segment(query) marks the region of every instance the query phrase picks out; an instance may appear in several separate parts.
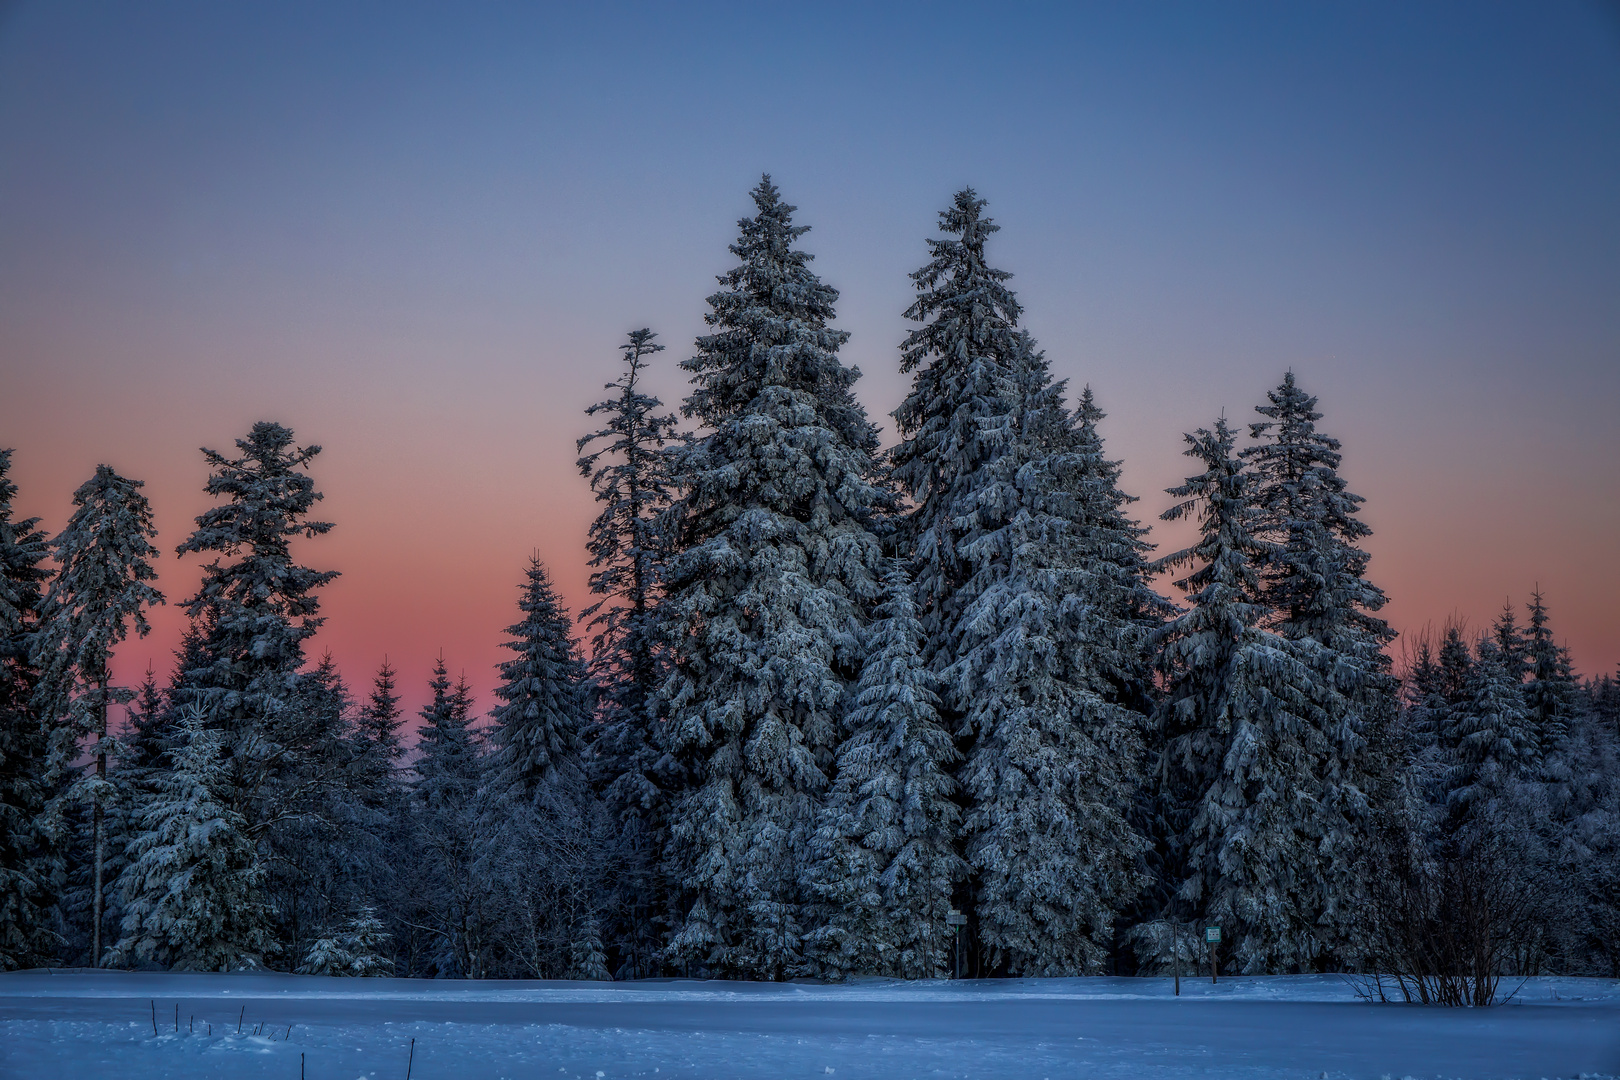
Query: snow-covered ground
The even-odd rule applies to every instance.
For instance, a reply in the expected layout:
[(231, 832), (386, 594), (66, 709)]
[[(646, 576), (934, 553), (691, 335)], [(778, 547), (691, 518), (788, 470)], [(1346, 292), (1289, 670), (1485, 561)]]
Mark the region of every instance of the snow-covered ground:
[(1620, 1073), (1620, 982), (1578, 979), (1532, 979), (1509, 1005), (1481, 1011), (1366, 1004), (1336, 977), (1277, 977), (1184, 982), (1179, 1000), (1167, 979), (1092, 979), (910, 983), (871, 981), (842, 986), (659, 981), (625, 984), (330, 979), (304, 976), (25, 972), (0, 975), (0, 1076), (8, 1078), (267, 1077), (318, 1080), (404, 1080), (523, 1078), (582, 1080), (721, 1078), (1011, 1078), (1041, 1080), (1197, 1078), (1531, 1078)]

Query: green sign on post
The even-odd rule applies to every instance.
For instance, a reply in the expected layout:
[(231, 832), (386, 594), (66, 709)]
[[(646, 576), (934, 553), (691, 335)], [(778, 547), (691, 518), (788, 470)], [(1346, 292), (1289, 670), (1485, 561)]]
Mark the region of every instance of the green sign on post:
[(1221, 931), (1219, 926), (1208, 926), (1205, 930), (1206, 942), (1210, 944), (1218, 944), (1221, 940)]

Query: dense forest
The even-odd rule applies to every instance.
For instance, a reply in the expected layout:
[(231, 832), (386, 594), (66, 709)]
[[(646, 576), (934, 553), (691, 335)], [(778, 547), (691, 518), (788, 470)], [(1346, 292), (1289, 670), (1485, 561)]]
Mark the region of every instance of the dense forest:
[(594, 602), (573, 621), (540, 560), (513, 569), (518, 595), (495, 701), (480, 703), (441, 657), (419, 719), (403, 716), (394, 671), (385, 663), (358, 688), (309, 648), (331, 572), (297, 562), (333, 524), (316, 518), (318, 450), (276, 423), (257, 423), (230, 454), (204, 450), (210, 508), (178, 550), (205, 565), (172, 670), (116, 686), (111, 657), (157, 602), (153, 516), (140, 482), (99, 465), (57, 537), (14, 515), (9, 451), (0, 452), (0, 970), (57, 965), (431, 977), (625, 979), (672, 974), (745, 979), (1163, 974), (1208, 962), (1203, 927), (1221, 927), (1217, 961), (1226, 973), (1360, 972), (1392, 977), (1391, 992), (1426, 1001), (1488, 1002), (1498, 979), (1538, 971), (1620, 976), (1620, 680), (1577, 677), (1540, 593), (1486, 627), (1450, 626), (1397, 643), (1361, 544), (1369, 534), (1314, 396), (1288, 372), (1244, 424), (1221, 418), (1185, 437), (1189, 476), (1162, 517), (1197, 525), (1191, 548), (1157, 554), (1105, 449), (1093, 393), (1054, 379), (1004, 272), (986, 260), (995, 226), (972, 189), (955, 195), (918, 271), (901, 361), (912, 387), (894, 413), (899, 443), (884, 451), (839, 356), (838, 293), (814, 274), (789, 207), (767, 176), (757, 187), (685, 370), (691, 385), (678, 417), (642, 387), (663, 346), (649, 329), (630, 333), (609, 395), (587, 411), (576, 466), (601, 507), (587, 538)]

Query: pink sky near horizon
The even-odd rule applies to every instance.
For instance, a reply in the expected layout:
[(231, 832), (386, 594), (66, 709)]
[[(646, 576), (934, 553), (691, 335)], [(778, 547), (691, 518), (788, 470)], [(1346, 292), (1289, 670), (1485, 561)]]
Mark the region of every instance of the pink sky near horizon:
[[(5, 424), (6, 442), (16, 444), (12, 477), (20, 486), (16, 509), (54, 533), (66, 522), (71, 492), (101, 460), (146, 483), (160, 529), (159, 585), (170, 601), (152, 614), (153, 635), (128, 641), (118, 652), (119, 677), (132, 681), (150, 664), (165, 677), (185, 621), (178, 604), (194, 592), (203, 560), (173, 553), (211, 500), (202, 489), (207, 473), (198, 445), (230, 453), (256, 415), (290, 425), (301, 445), (322, 445), (311, 471), (325, 497), (311, 516), (336, 523), (327, 536), (295, 541), (294, 552), (305, 565), (342, 572), (321, 594), (326, 624), (310, 646), (312, 659), (329, 648), (357, 697), (384, 656), (400, 671), (400, 690), (412, 714), (425, 703), (428, 673), (441, 650), (453, 674), (465, 671), (483, 712), (492, 706), (503, 628), (517, 620), (516, 594), (531, 551), (545, 561), (572, 613), (590, 603), (584, 533), (596, 511), (586, 482), (573, 467), (573, 440), (589, 429), (582, 407), (594, 399), (589, 386), (615, 374), (615, 356), (605, 348), (556, 396), (571, 409), (552, 412), (544, 425), (523, 423), (524, 401), (489, 399), (481, 423), (444, 430), (458, 418), (435, 405), (431, 391), (412, 403), (378, 402), (368, 409), (360, 396), (250, 411), (221, 402), (221, 415), (179, 417), (144, 434), (123, 428), (118, 415), (103, 415), (69, 433), (45, 420)], [(1375, 526), (1370, 576), (1392, 597), (1386, 616), (1407, 635), (1454, 617), (1483, 629), (1508, 598), (1521, 608), (1538, 582), (1551, 608), (1554, 628), (1586, 676), (1613, 670), (1620, 646), (1609, 604), (1581, 587), (1588, 574), (1519, 564), (1516, 548), (1535, 545), (1536, 518), (1528, 514), (1520, 532), (1454, 559), (1435, 542), (1425, 514), (1442, 509), (1399, 476), (1374, 473), (1352, 434), (1345, 444), (1345, 473), (1368, 502), (1364, 517)], [(1136, 508), (1163, 553), (1187, 542), (1187, 529), (1155, 522), (1173, 500), (1161, 489), (1181, 479), (1178, 425), (1162, 420), (1153, 433), (1162, 446), (1151, 482), (1142, 466), (1126, 460), (1125, 489), (1142, 497)], [(1329, 400), (1323, 430), (1343, 436), (1356, 418), (1336, 415)], [(660, 382), (673, 383), (674, 357), (659, 356)], [(1220, 409), (1210, 406), (1186, 425), (1209, 422)], [(1118, 420), (1103, 422), (1113, 451)], [(1225, 410), (1234, 421), (1245, 411), (1233, 405)], [(1179, 601), (1168, 580), (1158, 586)], [(1601, 559), (1598, 543), (1585, 556)]]

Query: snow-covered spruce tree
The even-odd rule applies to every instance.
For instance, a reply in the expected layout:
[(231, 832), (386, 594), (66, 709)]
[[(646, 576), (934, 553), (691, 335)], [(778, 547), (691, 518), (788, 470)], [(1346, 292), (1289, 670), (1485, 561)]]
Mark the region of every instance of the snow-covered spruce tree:
[[(74, 510), (64, 531), (51, 543), (59, 567), (45, 600), (34, 647), (42, 678), (36, 689), (36, 708), (52, 729), (51, 780), (68, 802), (90, 806), (91, 891), (90, 966), (99, 968), (102, 954), (107, 806), (118, 799), (118, 791), (108, 774), (109, 757), (123, 752), (109, 733), (108, 708), (133, 701), (134, 691), (112, 685), (110, 657), (132, 624), (140, 637), (150, 632), (145, 609), (163, 602), (162, 594), (150, 584), (157, 576), (150, 560), (159, 553), (150, 541), (157, 535), (142, 482), (126, 479), (104, 464), (73, 495)], [(93, 755), (94, 771), (85, 776), (75, 763), (83, 752)]]
[(154, 790), (142, 801), (128, 863), (118, 883), (123, 899), (122, 935), (108, 960), (115, 964), (148, 963), (176, 970), (221, 971), (258, 968), (274, 946), (269, 911), (264, 902), (261, 865), (243, 819), (220, 794), (227, 784), (222, 732), (207, 727), (197, 708), (189, 708), (179, 717), (171, 769), (157, 777)]
[(594, 916), (588, 916), (582, 923), (570, 947), (569, 969), (565, 977), (572, 980), (591, 981), (611, 981), (611, 976), (606, 966), (607, 958), (603, 947), (598, 923)]
[(1503, 655), (1493, 636), (1479, 638), (1468, 674), (1464, 698), (1449, 711), (1440, 734), (1441, 746), (1447, 751), (1449, 766), (1444, 783), (1445, 806), (1452, 831), (1478, 818), (1483, 807), (1509, 793), (1510, 786), (1527, 776), (1540, 762), (1540, 743), (1526, 711), (1522, 684), (1514, 678), (1512, 663)]
[(1163, 627), (1160, 664), (1169, 689), (1158, 714), (1164, 748), (1159, 762), (1160, 815), (1171, 831), (1165, 870), (1172, 875), (1180, 915), (1206, 918), (1221, 925), (1239, 971), (1255, 973), (1309, 970), (1324, 950), (1318, 920), (1327, 907), (1329, 883), (1320, 846), (1324, 788), (1321, 766), (1331, 753), (1320, 710), (1312, 700), (1313, 673), (1297, 642), (1264, 629), (1263, 574), (1276, 552), (1260, 535), (1263, 514), (1254, 502), (1253, 478), (1233, 452), (1233, 437), (1224, 419), (1187, 437), (1188, 451), (1206, 470), (1169, 493), (1183, 500), (1164, 513), (1166, 521), (1198, 516), (1199, 542), (1160, 561), (1161, 568), (1191, 568), (1176, 584), (1185, 592), (1190, 608)]
[(492, 736), (501, 783), (525, 799), (545, 806), (553, 812), (579, 815), (585, 792), (582, 734), (586, 726), (588, 709), (586, 672), (571, 634), (572, 622), (554, 589), (543, 562), (532, 556), (526, 569), (518, 605), (523, 620), (505, 629), (512, 638), (501, 645), (517, 655), (498, 664), (501, 682), (493, 692), (503, 702), (492, 710)]
[(339, 977), (386, 977), (392, 975), (394, 968), (389, 937), (382, 922), (371, 907), (362, 907), (357, 913), (346, 920), (341, 929), (319, 937), (305, 954), (299, 973)]
[[(1453, 703), (1447, 696), (1447, 678), (1430, 630), (1426, 628), (1414, 639), (1407, 639), (1411, 648), (1403, 675), (1399, 722), (1400, 772), (1408, 795), (1429, 807), (1438, 806), (1444, 799), (1443, 781), (1448, 765), (1441, 743), (1441, 732)], [(1426, 815), (1416, 804), (1406, 807), (1417, 817)]]
[[(410, 858), (412, 833), (407, 798), (405, 750), (401, 736), (403, 720), (394, 667), (385, 658), (373, 677), (372, 691), (356, 710), (348, 733), (350, 760), (344, 776), (343, 858), (348, 861), (353, 903), (392, 922), (399, 914), (401, 863)], [(392, 974), (395, 962), (389, 953), (386, 974)]]
[(1106, 416), (1085, 385), (1074, 417), (1073, 446), (1055, 461), (1060, 489), (1069, 495), (1071, 534), (1077, 564), (1088, 573), (1091, 587), (1087, 599), (1099, 632), (1086, 646), (1088, 661), (1115, 689), (1114, 700), (1146, 716), (1154, 706), (1151, 635), (1175, 609), (1150, 584), (1148, 531), (1125, 511), (1138, 498), (1119, 489), (1121, 462), (1108, 459), (1098, 425)]
[(669, 778), (660, 774), (658, 688), (664, 676), (654, 607), (661, 592), (669, 545), (667, 515), (673, 496), (669, 454), (677, 438), (675, 416), (661, 413), (662, 401), (641, 391), (641, 375), (653, 356), (664, 348), (650, 329), (632, 331), (622, 348), (625, 368), (619, 380), (606, 386), (616, 394), (587, 408), (587, 416), (603, 416), (605, 426), (578, 441), (578, 466), (602, 508), (588, 533), (592, 592), (601, 598), (581, 613), (593, 629), (591, 672), (596, 685), (596, 721), (589, 760), (592, 781), (619, 824), (623, 866), (615, 875), (604, 930), (613, 966), (631, 978), (658, 972), (659, 924), (667, 921), (668, 886), (660, 876), (659, 858), (668, 837)]
[(1590, 681), (1570, 722), (1565, 740), (1547, 765), (1550, 812), (1539, 823), (1549, 853), (1547, 895), (1555, 961), (1563, 972), (1620, 978), (1620, 898), (1612, 884), (1620, 878), (1620, 741), (1612, 711), (1605, 710), (1601, 695), (1614, 693), (1613, 679)]
[(44, 586), (50, 575), (46, 562), (49, 551), (45, 534), (37, 529), (38, 519), (14, 519), (13, 501), (18, 489), (9, 477), (12, 450), (0, 448), (0, 971), (46, 965), (52, 961), (55, 941), (49, 925), (59, 882), (59, 864), (46, 818), (48, 791), (45, 783), (49, 753), (48, 731), (33, 703), (39, 672), (33, 661), (32, 640), (38, 626)]
[(420, 854), (418, 863), (406, 869), (405, 889), (412, 902), (411, 921), (430, 928), (436, 939), (427, 947), (431, 958), (423, 973), (443, 977), (477, 978), (486, 974), (487, 952), (484, 885), (479, 870), (490, 844), (486, 829), (493, 823), (482, 810), (481, 787), (486, 768), (482, 738), (470, 725), (472, 698), (464, 678), (452, 686), (442, 655), (435, 664), (431, 681), (432, 699), (420, 714), (424, 722), (418, 727), (418, 757), (413, 767), (417, 776), (411, 793), (414, 845)]
[(1557, 644), (1550, 629), (1548, 612), (1539, 588), (1533, 592), (1529, 607), (1530, 631), (1524, 651), (1528, 680), (1523, 690), (1528, 717), (1537, 738), (1539, 755), (1545, 756), (1556, 752), (1568, 733), (1570, 725), (1577, 712), (1578, 683), (1567, 648)]
[(205, 447), (202, 454), (212, 469), (205, 491), (227, 501), (197, 517), (197, 529), (176, 551), (215, 555), (196, 594), (184, 604), (189, 615), (202, 623), (207, 637), (197, 645), (201, 666), (183, 673), (189, 699), (200, 706), (209, 725), (226, 731), (227, 797), (256, 837), (271, 819), (298, 812), (297, 800), (306, 792), (285, 790), (289, 771), (298, 758), (301, 716), (296, 708), (305, 656), (303, 646), (322, 624), (316, 590), (338, 576), (336, 571), (316, 571), (294, 563), (289, 545), (293, 538), (323, 536), (333, 525), (307, 517), (321, 498), (306, 470), (320, 447), (295, 447), (291, 430), (273, 422), (258, 422), (245, 439), (237, 440), (240, 456), (232, 459)]
[(364, 905), (348, 922), (346, 940), (351, 956), (350, 973), (358, 977), (388, 977), (394, 975), (394, 964), (392, 956), (392, 944), (383, 924), (374, 909)]
[[(277, 877), (264, 879), (284, 896), (298, 885), (280, 875), (293, 864), (288, 844), (299, 845), (334, 783), (339, 729), (326, 709), (312, 707), (305, 666), (304, 644), (322, 624), (317, 590), (337, 576), (337, 572), (312, 570), (292, 560), (291, 540), (324, 535), (333, 526), (308, 516), (321, 497), (307, 471), (320, 447), (295, 447), (292, 432), (278, 424), (260, 421), (236, 444), (240, 455), (232, 458), (205, 448), (202, 453), (212, 470), (204, 490), (224, 502), (198, 517), (196, 529), (177, 551), (212, 556), (196, 593), (184, 605), (200, 633), (187, 658), (199, 666), (184, 671), (172, 702), (178, 707), (198, 706), (207, 725), (223, 730), (226, 780), (220, 796), (244, 819), (248, 833)], [(295, 959), (303, 932), (298, 914), (283, 909), (280, 933)]]
[(671, 961), (727, 974), (778, 979), (804, 970), (805, 896), (800, 880), (839, 737), (848, 691), (859, 671), (859, 633), (866, 609), (881, 593), (878, 517), (891, 502), (874, 463), (877, 435), (851, 392), (859, 371), (842, 366), (836, 354), (848, 335), (829, 326), (838, 292), (819, 280), (793, 242), (805, 232), (767, 176), (752, 192), (758, 213), (740, 223), (741, 235), (731, 249), (742, 263), (722, 277), (705, 319), (715, 332), (698, 338), (697, 355), (683, 363), (695, 385), (682, 410), (702, 424), (698, 437), (676, 454), (675, 474), (684, 493), (677, 510), (680, 529), (658, 611), (672, 666), (663, 688), (668, 751), (688, 778), (672, 813), (669, 871), (681, 890), (684, 916), (666, 952)]
[(1238, 455), (1253, 471), (1252, 499), (1258, 511), (1258, 534), (1271, 545), (1262, 570), (1262, 599), (1270, 609), (1269, 628), (1300, 646), (1296, 651), (1308, 668), (1313, 714), (1326, 739), (1323, 759), (1317, 764), (1322, 818), (1311, 827), (1318, 840), (1326, 891), (1322, 933), (1331, 949), (1335, 926), (1348, 926), (1359, 875), (1354, 866), (1374, 803), (1395, 780), (1400, 754), (1395, 732), (1398, 687), (1386, 648), (1396, 635), (1376, 613), (1387, 603), (1384, 593), (1365, 576), (1370, 557), (1357, 545), (1372, 532), (1358, 516), (1363, 499), (1350, 491), (1339, 473), (1341, 443), (1317, 430), (1317, 399), (1299, 387), (1291, 370), (1256, 411), (1267, 419), (1249, 424), (1254, 443)]
[(318, 937), (305, 953), (303, 961), (295, 973), (332, 977), (348, 976), (352, 974), (349, 969), (353, 961), (341, 934), (329, 934)]
[(1011, 273), (990, 267), (985, 261), (984, 242), (1000, 228), (981, 213), (986, 203), (970, 188), (956, 194), (951, 208), (941, 214), (940, 229), (951, 238), (926, 241), (933, 258), (912, 276), (918, 295), (905, 317), (922, 324), (903, 342), (902, 372), (915, 372), (912, 390), (894, 414), (902, 440), (892, 453), (893, 474), (916, 506), (897, 525), (897, 547), (910, 554), (928, 654), (937, 671), (949, 666), (951, 629), (961, 616), (954, 595), (971, 571), (960, 543), (974, 521), (963, 512), (982, 487), (992, 483), (986, 466), (1007, 438), (1016, 392), (1013, 369), (1027, 349), (1016, 328), (1022, 309), (1007, 284)]
[(1117, 653), (1119, 624), (1110, 611), (1110, 582), (1086, 559), (1075, 518), (1083, 516), (1061, 479), (1068, 448), (1059, 440), (1064, 409), (1037, 355), (1031, 353), (1010, 442), (986, 467), (996, 479), (964, 507), (980, 525), (961, 545), (972, 572), (956, 595), (963, 605), (950, 642), (952, 661), (943, 682), (972, 741), (959, 775), (968, 804), (963, 823), (964, 853), (973, 874), (972, 916), (991, 967), (1029, 976), (1099, 972), (1106, 960), (1115, 917), (1134, 900), (1144, 882), (1137, 866), (1146, 844), (1132, 824), (1133, 795), (1141, 763), (1140, 718), (1117, 702), (1118, 687), (1107, 677), (1121, 665), (1098, 659)]
[[(544, 865), (544, 870), (505, 892), (524, 897), (520, 912), (508, 903), (503, 914), (517, 914), (516, 922), (539, 920), (545, 927), (509, 925), (500, 934), (507, 951), (527, 957), (539, 955), (529, 946), (511, 947), (510, 942), (537, 942), (555, 926), (571, 927), (569, 971), (578, 957), (602, 952), (598, 914), (609, 881), (608, 861), (615, 844), (614, 827), (588, 783), (584, 755), (590, 696), (586, 670), (571, 636), (572, 624), (540, 560), (531, 557), (519, 603), (524, 620), (506, 629), (513, 639), (504, 644), (518, 655), (500, 665), (502, 682), (494, 692), (504, 703), (492, 710), (495, 784), (491, 800), (510, 800), (508, 807), (489, 809), (508, 820), (511, 841), (520, 837), (526, 858)], [(504, 861), (520, 874), (522, 854)]]
[(283, 954), (291, 961), (305, 954), (309, 938), (344, 912), (371, 900), (370, 872), (375, 866), (367, 824), (369, 815), (359, 799), (363, 765), (355, 738), (354, 702), (332, 656), (326, 652), (312, 669), (301, 673), (284, 730), (290, 748), (276, 786), (286, 799), (286, 813), (269, 822), (264, 832), (273, 861), (267, 867), (266, 883), (277, 918)]
[(917, 371), (911, 395), (895, 414), (904, 440), (894, 453), (895, 471), (916, 505), (901, 527), (912, 557), (932, 668), (940, 677), (945, 713), (966, 750), (962, 769), (964, 855), (972, 873), (962, 892), (990, 969), (1025, 974), (1067, 974), (1100, 969), (1116, 914), (1134, 899), (1143, 881), (1135, 866), (1146, 844), (1131, 823), (1131, 800), (1141, 756), (1139, 718), (1123, 703), (1142, 704), (1148, 679), (1137, 653), (1156, 607), (1143, 581), (1141, 535), (1123, 514), (1114, 464), (1103, 458), (1094, 401), (1071, 415), (1030, 337), (1016, 326), (1019, 309), (1004, 273), (985, 264), (984, 240), (996, 230), (975, 193), (965, 189), (941, 216), (941, 230), (953, 238), (929, 242), (934, 259), (913, 275), (919, 295), (907, 316), (924, 324), (906, 340), (903, 368)]
[(871, 974), (911, 979), (944, 977), (949, 971), (955, 930), (946, 924), (952, 893), (967, 869), (954, 849), (960, 811), (953, 800), (952, 768), (958, 756), (953, 740), (940, 724), (931, 678), (922, 659), (922, 630), (916, 616), (909, 577), (896, 565), (885, 578), (885, 598), (865, 636), (865, 659), (847, 723), (850, 734), (838, 751), (835, 775), (812, 847), (815, 859), (805, 878), (810, 891), (826, 908), (808, 946), (822, 973), (832, 975)]

